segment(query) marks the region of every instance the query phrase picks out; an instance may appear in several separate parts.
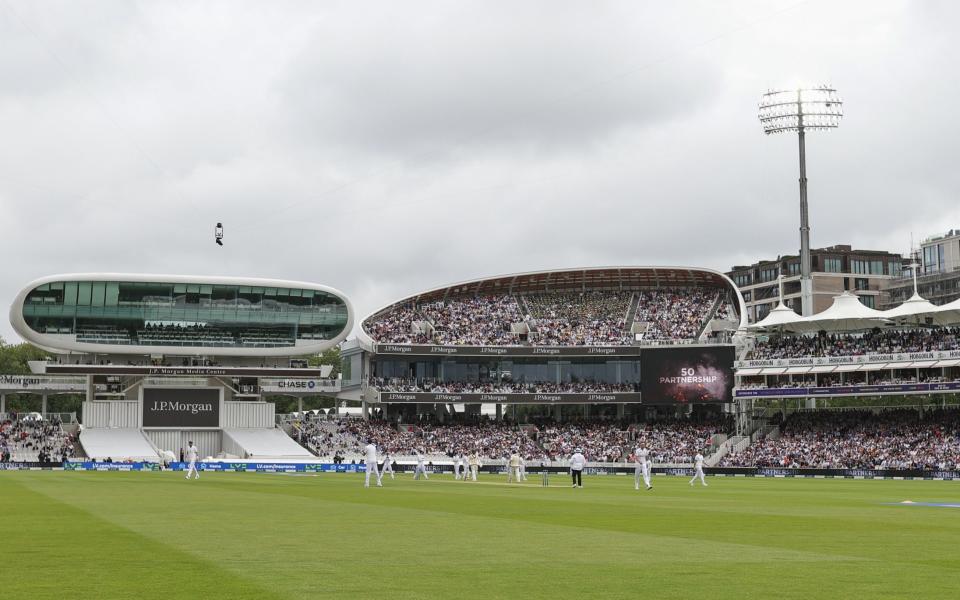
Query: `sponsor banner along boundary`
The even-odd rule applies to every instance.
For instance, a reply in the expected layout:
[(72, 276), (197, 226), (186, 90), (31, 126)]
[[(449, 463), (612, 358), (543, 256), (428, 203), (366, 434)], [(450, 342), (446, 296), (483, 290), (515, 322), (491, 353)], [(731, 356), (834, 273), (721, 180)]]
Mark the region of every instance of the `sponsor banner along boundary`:
[[(704, 468), (706, 475), (725, 476), (800, 478), (897, 479), (960, 480), (960, 470), (835, 469), (745, 468), (720, 468)], [(198, 470), (210, 472), (281, 472), (304, 473), (365, 473), (365, 464), (300, 463), (236, 461), (232, 462), (197, 462)], [(160, 464), (145, 462), (121, 463), (69, 462), (64, 464), (27, 462), (0, 463), (0, 470), (124, 471), (160, 471)], [(583, 472), (587, 475), (632, 475), (635, 468), (631, 466), (588, 466)], [(694, 470), (690, 467), (653, 467), (651, 471), (655, 475), (692, 477)], [(567, 474), (570, 468), (563, 466), (543, 466), (528, 463), (527, 470), (528, 474), (547, 472), (554, 474)], [(486, 474), (501, 474), (506, 471), (503, 465), (485, 465), (479, 470)], [(429, 465), (426, 470), (431, 473), (452, 473), (452, 465)], [(412, 472), (415, 466), (411, 464), (396, 464), (394, 468), (397, 472)], [(186, 469), (188, 463), (174, 462), (169, 465), (169, 470), (182, 471)]]

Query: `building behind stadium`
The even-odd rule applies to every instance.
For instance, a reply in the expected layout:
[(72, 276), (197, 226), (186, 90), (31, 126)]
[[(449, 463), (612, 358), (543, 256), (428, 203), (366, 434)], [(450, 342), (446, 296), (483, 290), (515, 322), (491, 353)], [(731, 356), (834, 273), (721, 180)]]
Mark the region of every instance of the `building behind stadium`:
[[(887, 251), (857, 250), (848, 245), (836, 245), (811, 250), (811, 275), (813, 287), (813, 313), (821, 312), (832, 304), (834, 296), (844, 291), (855, 292), (866, 307), (877, 308), (889, 305), (887, 289), (891, 282), (900, 278), (902, 273), (902, 256)], [(785, 305), (801, 314), (800, 291), (800, 256), (790, 255), (771, 259), (761, 260), (749, 266), (735, 266), (726, 274), (734, 281), (744, 298), (747, 309), (747, 317), (750, 322), (761, 321), (779, 302), (778, 277), (783, 276), (783, 296)]]
[[(917, 282), (918, 292), (921, 296), (940, 306), (960, 299), (960, 229), (955, 229), (943, 234), (931, 236), (924, 240), (913, 254), (912, 263), (919, 265)], [(889, 282), (887, 290), (887, 302), (881, 307), (887, 309), (900, 305), (914, 294), (912, 272), (905, 270), (902, 276)]]

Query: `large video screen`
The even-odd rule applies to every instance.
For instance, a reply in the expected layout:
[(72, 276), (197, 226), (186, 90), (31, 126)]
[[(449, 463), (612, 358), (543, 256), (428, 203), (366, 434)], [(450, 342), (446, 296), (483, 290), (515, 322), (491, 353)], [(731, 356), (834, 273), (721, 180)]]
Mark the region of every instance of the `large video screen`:
[(720, 403), (731, 402), (734, 379), (733, 365), (735, 358), (733, 347), (682, 347), (645, 349), (641, 353), (641, 380), (642, 402), (646, 404), (701, 403)]
[(220, 390), (212, 388), (178, 389), (174, 388), (143, 388), (143, 427), (219, 427), (220, 403)]

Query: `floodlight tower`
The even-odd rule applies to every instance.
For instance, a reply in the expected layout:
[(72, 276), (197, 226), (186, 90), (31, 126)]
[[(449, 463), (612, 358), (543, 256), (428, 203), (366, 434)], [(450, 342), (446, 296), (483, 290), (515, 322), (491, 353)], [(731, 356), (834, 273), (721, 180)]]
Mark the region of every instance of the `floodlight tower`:
[(790, 90), (770, 90), (762, 96), (759, 106), (759, 118), (766, 134), (797, 131), (799, 140), (800, 187), (801, 291), (802, 315), (807, 316), (812, 314), (813, 306), (807, 189), (805, 149), (805, 131), (810, 130), (827, 130), (837, 128), (843, 115), (842, 101), (834, 88), (827, 86), (820, 86)]

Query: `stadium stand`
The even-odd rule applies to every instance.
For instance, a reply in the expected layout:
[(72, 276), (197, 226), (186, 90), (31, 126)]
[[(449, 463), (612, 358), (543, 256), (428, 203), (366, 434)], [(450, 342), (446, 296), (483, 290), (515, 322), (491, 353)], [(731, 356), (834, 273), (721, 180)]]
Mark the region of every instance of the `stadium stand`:
[(644, 338), (648, 340), (685, 340), (696, 339), (711, 316), (711, 312), (717, 309), (719, 292), (698, 289), (688, 290), (658, 290), (642, 292), (635, 322), (646, 324)]
[(955, 408), (924, 411), (913, 409), (897, 408), (875, 412), (864, 410), (815, 410), (794, 412), (769, 434), (738, 452), (729, 454), (722, 459), (720, 466), (754, 466), (765, 467), (867, 469), (939, 469), (960, 467), (960, 410)]
[(572, 382), (560, 384), (549, 382), (520, 382), (502, 381), (498, 383), (492, 382), (440, 382), (427, 379), (418, 380), (401, 378), (381, 378), (371, 377), (368, 382), (371, 387), (384, 392), (420, 392), (443, 393), (593, 393), (638, 392), (640, 384), (619, 384), (595, 382)]
[[(373, 340), (384, 343), (460, 345), (514, 345), (518, 344), (571, 346), (594, 345), (627, 345), (638, 343), (634, 333), (639, 333), (642, 340), (675, 342), (696, 340), (713, 317), (733, 320), (735, 312), (716, 289), (677, 288), (648, 290), (638, 292), (598, 291), (543, 293), (520, 295), (486, 295), (396, 306), (364, 321), (364, 329)], [(521, 336), (522, 332), (528, 334), (525, 341)]]
[(446, 303), (438, 302), (425, 305), (422, 315), (434, 330), (433, 342), (439, 344), (466, 345), (494, 345), (515, 343), (516, 339), (511, 330), (511, 324), (522, 322), (524, 318), (514, 296), (484, 296), (476, 298), (459, 299)]
[(62, 463), (76, 454), (76, 437), (65, 432), (59, 420), (50, 421), (11, 417), (0, 421), (0, 458), (3, 462), (20, 461), (25, 462)]
[(315, 455), (323, 457), (331, 457), (359, 451), (356, 440), (346, 437), (340, 427), (340, 421), (331, 421), (315, 419), (298, 419), (293, 423), (289, 433), (297, 442), (311, 450)]
[(870, 354), (905, 353), (954, 350), (960, 348), (960, 328), (925, 329), (879, 330), (857, 334), (828, 333), (824, 332), (814, 335), (777, 335), (758, 342), (748, 355), (746, 359), (780, 359), (806, 357), (851, 356)]
[(536, 294), (524, 297), (532, 318), (528, 321), (536, 329), (538, 342), (543, 345), (624, 345), (632, 342), (632, 337), (626, 327), (628, 312), (633, 304), (633, 294), (626, 292), (612, 292), (592, 291), (578, 294), (573, 293)]
[[(822, 375), (817, 378), (795, 376), (791, 382), (787, 377), (771, 377), (769, 382), (757, 381), (742, 381), (737, 385), (741, 389), (766, 389), (770, 388), (785, 389), (815, 387), (841, 387), (864, 383), (863, 374), (847, 374), (843, 381), (837, 376)], [(943, 383), (960, 381), (960, 376), (944, 376), (940, 374), (941, 369), (920, 369), (920, 376), (894, 376), (888, 371), (872, 371), (869, 380), (870, 385), (901, 385), (921, 383)]]
[(504, 423), (485, 423), (473, 426), (453, 425), (394, 426), (382, 421), (343, 420), (338, 424), (336, 440), (334, 444), (346, 449), (347, 455), (360, 452), (361, 441), (373, 439), (383, 450), (400, 457), (411, 455), (416, 448), (430, 456), (445, 457), (458, 451), (469, 453), (476, 451), (482, 456), (489, 459), (501, 458), (513, 448), (517, 448), (530, 456), (540, 456), (544, 453), (525, 431)]
[(685, 421), (677, 421), (646, 425), (642, 424), (624, 428), (617, 425), (597, 423), (554, 425), (545, 427), (540, 437), (541, 442), (552, 458), (562, 458), (570, 455), (577, 448), (583, 449), (585, 455), (590, 461), (619, 462), (626, 461), (636, 444), (643, 444), (650, 452), (650, 459), (656, 463), (672, 464), (689, 463), (695, 454), (710, 446), (714, 435), (724, 431), (720, 421), (703, 424), (696, 424)]
[(486, 460), (506, 458), (515, 448), (529, 460), (564, 461), (579, 447), (589, 461), (625, 463), (636, 444), (642, 442), (651, 450), (651, 459), (658, 463), (670, 464), (689, 463), (695, 454), (713, 445), (713, 436), (724, 432), (727, 425), (717, 420), (702, 423), (683, 420), (666, 421), (662, 423), (633, 425), (612, 422), (586, 421), (560, 424), (546, 423), (519, 426), (501, 422), (483, 421), (473, 424), (446, 424), (396, 425), (380, 421), (344, 420), (335, 421), (306, 421), (299, 423), (291, 435), (300, 436), (322, 457), (338, 455), (347, 459), (360, 459), (362, 445), (368, 440), (374, 440), (381, 449), (400, 459), (410, 456), (416, 448), (436, 460), (444, 460), (457, 453), (470, 454), (477, 452)]

